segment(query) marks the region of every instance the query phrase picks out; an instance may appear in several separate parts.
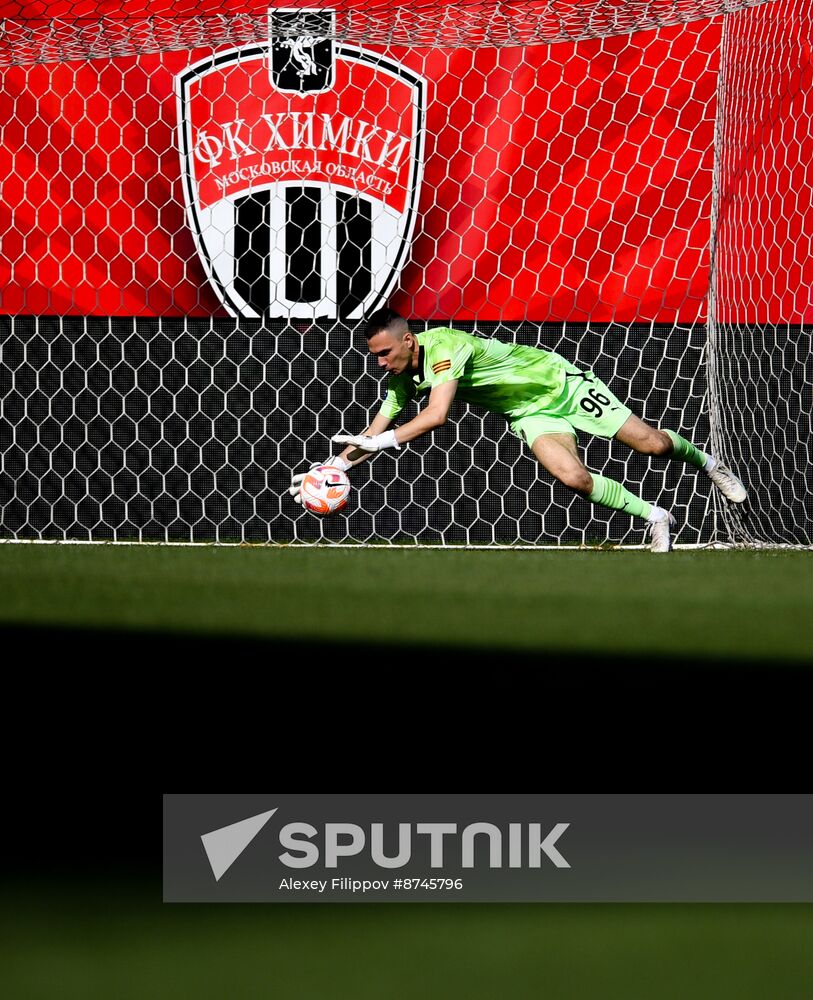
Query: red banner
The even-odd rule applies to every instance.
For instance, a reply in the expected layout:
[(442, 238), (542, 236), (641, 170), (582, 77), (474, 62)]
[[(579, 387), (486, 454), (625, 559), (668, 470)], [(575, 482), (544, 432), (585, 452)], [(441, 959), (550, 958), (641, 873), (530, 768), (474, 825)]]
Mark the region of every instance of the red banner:
[[(714, 127), (720, 24), (717, 20), (610, 39), (524, 48), (463, 50), (389, 49), (386, 57), (425, 82), (427, 98), (416, 222), (400, 257), (391, 303), (415, 318), (607, 322), (703, 320), (707, 293)], [(225, 315), (189, 227), (178, 143), (177, 77), (211, 52), (195, 51), (104, 61), (12, 67), (3, 70), (0, 229), (3, 245), (0, 274), (2, 312), (140, 316)], [(286, 99), (271, 93), (264, 67), (253, 80), (247, 66), (235, 70), (242, 95), (257, 103), (255, 133), (237, 112), (232, 88), (197, 93), (220, 130), (206, 135), (237, 156), (207, 165), (200, 192), (207, 202), (260, 182), (274, 163), (287, 163), (285, 182), (300, 178), (285, 151), (297, 137), (321, 151), (319, 183), (337, 183), (340, 158), (362, 194), (364, 183), (404, 190), (404, 164), (386, 138), (400, 129), (388, 121), (406, 113), (373, 77), (336, 80), (335, 88), (355, 91), (356, 120), (339, 156), (326, 139), (334, 92)], [(204, 159), (215, 150), (195, 136)], [(245, 151), (268, 148), (251, 163)]]

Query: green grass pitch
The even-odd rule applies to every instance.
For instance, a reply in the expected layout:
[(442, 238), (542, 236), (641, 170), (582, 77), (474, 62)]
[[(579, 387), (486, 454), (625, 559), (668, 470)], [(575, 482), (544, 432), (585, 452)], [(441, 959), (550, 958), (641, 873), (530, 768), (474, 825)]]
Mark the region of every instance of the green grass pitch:
[(679, 551), (657, 558), (645, 551), (494, 551), (360, 548), (2, 545), (0, 549), (0, 623), (10, 626), (137, 630), (264, 639), (393, 643), (584, 654), (648, 654), (801, 661), (813, 659), (813, 553), (805, 551)]
[(53, 889), (44, 898), (30, 887), (0, 895), (0, 958), (5, 995), (33, 1000), (85, 1000), (112, 996), (119, 1000), (222, 1000), (226, 998), (309, 1000), (427, 1000), (500, 1000), (800, 1000), (813, 978), (813, 906), (749, 905), (462, 905), (458, 904), (246, 906), (160, 906), (160, 886), (152, 886), (152, 896), (117, 883), (95, 894), (78, 892), (69, 899)]

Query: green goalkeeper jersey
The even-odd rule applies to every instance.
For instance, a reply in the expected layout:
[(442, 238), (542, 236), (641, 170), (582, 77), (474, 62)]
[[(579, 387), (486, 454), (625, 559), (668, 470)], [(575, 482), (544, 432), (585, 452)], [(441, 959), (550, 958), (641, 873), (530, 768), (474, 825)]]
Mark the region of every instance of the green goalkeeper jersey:
[(564, 387), (566, 371), (575, 369), (564, 357), (537, 348), (478, 337), (449, 328), (435, 328), (416, 335), (419, 346), (419, 366), (417, 372), (409, 371), (389, 377), (387, 394), (381, 408), (381, 414), (391, 419), (397, 416), (409, 400), (446, 382), (458, 380), (456, 398), (514, 418), (538, 412), (560, 396)]

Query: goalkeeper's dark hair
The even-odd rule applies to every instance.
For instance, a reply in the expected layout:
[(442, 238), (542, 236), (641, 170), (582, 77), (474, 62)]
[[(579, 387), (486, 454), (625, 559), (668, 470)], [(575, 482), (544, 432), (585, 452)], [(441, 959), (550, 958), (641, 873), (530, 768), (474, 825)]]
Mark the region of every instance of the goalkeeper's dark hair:
[(376, 311), (369, 316), (364, 331), (366, 339), (369, 340), (379, 332), (385, 330), (393, 332), (407, 332), (408, 328), (406, 320), (397, 312), (389, 308), (385, 307)]

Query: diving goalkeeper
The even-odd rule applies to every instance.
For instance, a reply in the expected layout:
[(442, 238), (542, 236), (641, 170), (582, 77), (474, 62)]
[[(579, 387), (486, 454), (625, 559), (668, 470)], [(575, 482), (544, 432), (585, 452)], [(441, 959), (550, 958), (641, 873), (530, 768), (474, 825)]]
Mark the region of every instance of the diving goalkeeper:
[[(332, 440), (346, 448), (328, 462), (346, 470), (382, 449), (397, 449), (444, 423), (455, 397), (505, 416), (513, 432), (526, 442), (541, 465), (565, 486), (594, 503), (644, 519), (651, 528), (651, 552), (670, 552), (674, 516), (667, 510), (631, 493), (620, 483), (587, 470), (576, 451), (576, 430), (582, 430), (598, 437), (615, 438), (638, 453), (679, 459), (703, 471), (730, 502), (739, 503), (746, 499), (746, 490), (733, 472), (673, 431), (654, 428), (633, 414), (592, 371), (581, 370), (560, 355), (536, 348), (477, 337), (444, 326), (413, 335), (405, 319), (388, 308), (372, 313), (365, 330), (369, 350), (378, 360), (378, 365), (389, 373), (388, 392), (379, 411), (362, 435), (336, 434)], [(412, 419), (391, 431), (390, 426), (409, 400), (428, 392), (428, 404)], [(305, 473), (294, 475), (289, 492), (300, 503), (299, 489)]]

